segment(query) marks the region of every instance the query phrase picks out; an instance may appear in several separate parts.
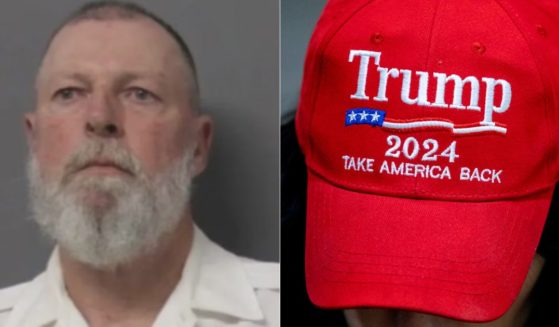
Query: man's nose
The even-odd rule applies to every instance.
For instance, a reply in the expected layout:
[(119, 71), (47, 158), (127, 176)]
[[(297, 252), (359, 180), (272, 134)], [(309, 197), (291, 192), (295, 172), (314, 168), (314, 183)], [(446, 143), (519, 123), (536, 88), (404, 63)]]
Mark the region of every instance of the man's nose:
[(106, 95), (93, 97), (87, 109), (85, 124), (85, 131), (89, 136), (106, 137), (120, 137), (123, 133), (122, 123), (119, 118), (119, 110), (117, 101)]

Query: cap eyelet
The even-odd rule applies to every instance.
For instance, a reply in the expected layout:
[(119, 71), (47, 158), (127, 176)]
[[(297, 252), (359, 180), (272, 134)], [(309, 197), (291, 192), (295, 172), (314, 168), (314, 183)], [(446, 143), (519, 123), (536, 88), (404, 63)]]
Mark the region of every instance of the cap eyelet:
[(375, 44), (379, 44), (383, 42), (384, 40), (384, 38), (380, 32), (375, 32), (377, 33), (373, 33), (370, 38), (370, 42)]
[(474, 42), (472, 45), (472, 51), (479, 54), (484, 54), (486, 50), (486, 46), (479, 42)]

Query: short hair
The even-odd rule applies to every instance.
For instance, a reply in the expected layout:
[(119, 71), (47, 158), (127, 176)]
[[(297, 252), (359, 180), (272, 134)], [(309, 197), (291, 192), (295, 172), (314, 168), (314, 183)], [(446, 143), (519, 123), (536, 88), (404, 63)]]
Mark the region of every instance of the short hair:
[(166, 31), (178, 45), (181, 51), (183, 57), (187, 65), (191, 69), (194, 85), (194, 98), (195, 106), (198, 107), (199, 87), (195, 63), (191, 52), (186, 43), (176, 30), (168, 23), (152, 12), (137, 4), (127, 2), (113, 0), (95, 1), (86, 3), (71, 14), (60, 24), (52, 34), (47, 45), (48, 50), (52, 41), (57, 34), (67, 25), (85, 20), (97, 20), (101, 21), (119, 19), (135, 19), (141, 17), (150, 19), (156, 23)]

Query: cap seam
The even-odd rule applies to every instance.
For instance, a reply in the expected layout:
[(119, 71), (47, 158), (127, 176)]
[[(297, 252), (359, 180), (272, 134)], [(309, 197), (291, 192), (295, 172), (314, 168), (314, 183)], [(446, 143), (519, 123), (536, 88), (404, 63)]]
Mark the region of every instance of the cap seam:
[[(528, 191), (524, 190), (515, 192), (511, 192), (491, 195), (480, 199), (478, 194), (468, 194), (456, 192), (451, 192), (445, 189), (444, 194), (433, 192), (422, 191), (422, 193), (416, 193), (415, 196), (431, 196), (436, 198), (426, 200), (457, 202), (483, 202), (494, 201), (511, 200), (526, 197), (543, 192), (554, 187), (555, 183), (552, 185), (545, 185), (532, 188)], [(376, 188), (371, 191), (369, 183), (358, 183), (354, 182), (348, 186), (343, 184), (348, 182), (337, 177), (327, 178), (316, 170), (308, 166), (309, 171), (319, 177), (325, 182), (339, 188), (354, 192), (375, 194), (385, 196), (407, 198), (414, 199), (413, 195), (405, 195), (397, 194), (397, 192), (404, 192), (409, 191), (409, 189), (403, 188), (396, 188), (392, 186), (389, 191), (385, 190), (380, 190)], [(465, 199), (458, 199), (450, 197), (451, 196), (461, 197)], [(352, 187), (361, 188), (360, 190), (350, 188)], [(470, 199), (477, 199), (477, 201), (473, 201)]]
[[(538, 77), (543, 88), (544, 94), (544, 112), (547, 119), (543, 120), (545, 125), (547, 134), (550, 140), (554, 140), (553, 134), (551, 132), (550, 119), (550, 115), (549, 110), (553, 107), (553, 103), (549, 103), (550, 100), (546, 93), (547, 89), (544, 76), (541, 69), (540, 62), (535, 55), (530, 42), (524, 31), (517, 23), (513, 16), (509, 11), (514, 9), (509, 6), (507, 11), (507, 9), (501, 0), (494, 0), (499, 6), (507, 16), (512, 24), (516, 29), (522, 37), (526, 45), (534, 63), (537, 69)], [(550, 160), (545, 160), (545, 165), (547, 173), (550, 179), (554, 180), (556, 183), (559, 178), (556, 174), (553, 174), (553, 170), (549, 161)], [(550, 91), (554, 94), (552, 87)]]
[(316, 87), (313, 88), (312, 101), (310, 102), (310, 106), (311, 110), (307, 124), (308, 141), (309, 153), (309, 161), (315, 155), (314, 150), (314, 143), (312, 137), (310, 137), (311, 133), (311, 126), (313, 126), (313, 121), (315, 117), (316, 105), (317, 99), (319, 95), (319, 90), (323, 80), (322, 68), (324, 63), (324, 53), (326, 49), (330, 43), (340, 30), (358, 13), (366, 7), (375, 0), (367, 0), (364, 4), (357, 8), (349, 15), (345, 19), (337, 28), (332, 30), (328, 35), (324, 37), (322, 41), (316, 49), (316, 52), (319, 56), (317, 65), (319, 77), (316, 83)]
[[(427, 70), (429, 64), (429, 60), (433, 49), (433, 45), (435, 26), (437, 24), (439, 15), (439, 10), (441, 5), (441, 1), (437, 0), (436, 3), (434, 12), (430, 28), (429, 39), (427, 46), (427, 53), (424, 64), (425, 69)], [(414, 194), (418, 195), (418, 179), (414, 179)]]

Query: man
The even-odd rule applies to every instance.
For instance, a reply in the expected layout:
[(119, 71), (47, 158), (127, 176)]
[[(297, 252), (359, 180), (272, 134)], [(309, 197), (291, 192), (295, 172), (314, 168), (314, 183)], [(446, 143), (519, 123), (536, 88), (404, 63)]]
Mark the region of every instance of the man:
[(0, 326), (247, 326), (278, 325), (278, 265), (237, 257), (210, 240), (193, 224), (189, 198), (191, 180), (204, 170), (212, 137), (212, 120), (198, 109), (198, 83), (191, 54), (179, 35), (161, 19), (135, 5), (112, 2), (99, 2), (86, 5), (68, 19), (54, 35), (45, 54), (36, 78), (37, 110), (26, 115), (25, 124), (30, 150), (28, 170), (34, 218), (44, 232), (58, 243), (44, 272), (32, 281), (0, 291)]
[[(298, 141), (305, 159), (307, 176), (306, 193), (305, 280), (310, 301), (324, 309), (343, 309), (345, 316), (340, 323), (352, 326), (496, 326), (557, 325), (544, 318), (554, 318), (556, 312), (540, 310), (549, 299), (541, 289), (557, 283), (538, 285), (557, 272), (556, 262), (540, 238), (547, 217), (553, 220), (558, 212), (549, 210), (558, 179), (559, 67), (554, 63), (559, 55), (559, 7), (552, 1), (408, 1), (330, 0), (326, 6), (309, 43), (300, 100), (295, 123)], [(283, 250), (284, 267), (288, 257)]]

